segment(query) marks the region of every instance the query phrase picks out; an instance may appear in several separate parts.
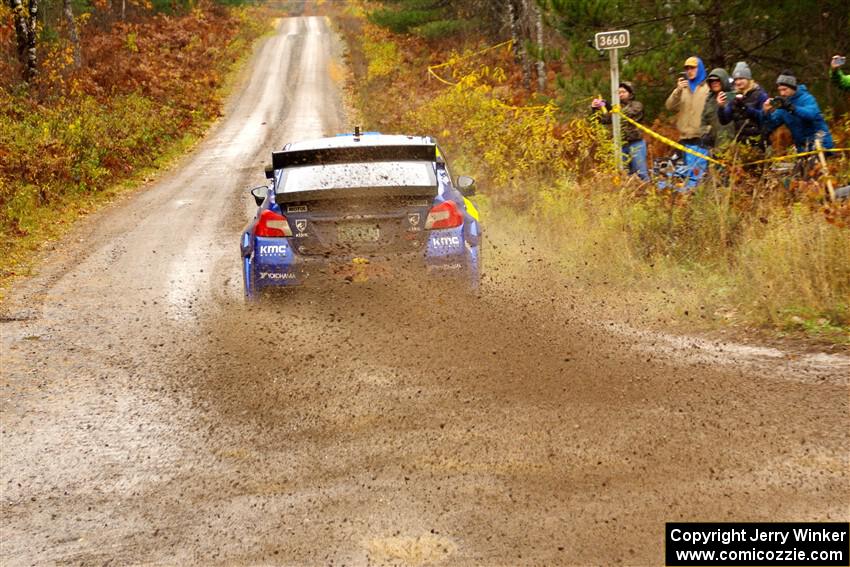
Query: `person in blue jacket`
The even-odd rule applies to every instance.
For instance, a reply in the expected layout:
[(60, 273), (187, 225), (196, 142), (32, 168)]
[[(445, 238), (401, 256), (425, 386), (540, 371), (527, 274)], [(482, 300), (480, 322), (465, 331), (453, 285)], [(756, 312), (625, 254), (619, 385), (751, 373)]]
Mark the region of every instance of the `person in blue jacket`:
[(763, 108), (764, 114), (763, 122), (765, 126), (767, 135), (783, 124), (789, 128), (794, 144), (799, 152), (814, 150), (814, 141), (821, 136), (823, 149), (834, 149), (834, 143), (830, 132), (815, 98), (802, 83), (798, 85), (796, 77), (789, 71), (783, 71), (776, 80), (778, 96), (771, 98), (764, 102)]

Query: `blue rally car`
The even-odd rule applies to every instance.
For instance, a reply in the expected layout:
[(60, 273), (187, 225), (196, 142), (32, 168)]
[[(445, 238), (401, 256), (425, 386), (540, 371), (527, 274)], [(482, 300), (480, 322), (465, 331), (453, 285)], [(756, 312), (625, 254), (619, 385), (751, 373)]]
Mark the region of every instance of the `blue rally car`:
[(452, 181), (448, 166), (433, 138), (427, 137), (356, 133), (287, 144), (282, 151), (273, 152), (271, 168), (266, 168), (270, 184), (251, 190), (259, 210), (241, 235), (245, 295), (250, 299), (266, 288), (298, 286), (320, 277), (353, 281), (387, 277), (410, 270), (453, 279), (469, 290), (478, 289), (481, 228), (478, 211), (468, 197), (474, 195), (474, 180), (463, 175)]

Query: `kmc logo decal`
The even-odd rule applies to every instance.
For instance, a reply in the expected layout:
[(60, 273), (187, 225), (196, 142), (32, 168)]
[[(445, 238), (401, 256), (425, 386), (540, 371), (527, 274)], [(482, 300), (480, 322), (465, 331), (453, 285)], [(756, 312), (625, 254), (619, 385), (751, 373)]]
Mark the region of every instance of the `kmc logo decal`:
[(430, 240), (431, 245), (438, 248), (453, 247), (460, 246), (461, 242), (459, 236), (432, 236)]

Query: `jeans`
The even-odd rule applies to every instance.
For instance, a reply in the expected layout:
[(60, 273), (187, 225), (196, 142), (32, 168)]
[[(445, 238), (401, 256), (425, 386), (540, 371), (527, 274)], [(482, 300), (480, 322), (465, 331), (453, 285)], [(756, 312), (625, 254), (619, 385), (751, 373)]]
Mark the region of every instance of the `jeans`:
[[(689, 153), (685, 153), (684, 158), (686, 166), (690, 169), (688, 178), (683, 189), (692, 189), (699, 183), (708, 166), (707, 160), (703, 158), (695, 156)], [(697, 152), (704, 155), (709, 155), (709, 149), (697, 144), (681, 142), (682, 144), (690, 150)]]
[(647, 182), (649, 179), (647, 164), (647, 146), (645, 140), (640, 140), (628, 143), (622, 145), (623, 157), (623, 161), (629, 165), (629, 174), (637, 174), (640, 179)]

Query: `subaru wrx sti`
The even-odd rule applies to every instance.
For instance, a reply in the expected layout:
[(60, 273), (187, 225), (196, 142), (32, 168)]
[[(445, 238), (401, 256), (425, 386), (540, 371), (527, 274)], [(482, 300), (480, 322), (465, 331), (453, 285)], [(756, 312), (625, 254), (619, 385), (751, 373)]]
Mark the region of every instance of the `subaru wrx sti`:
[(241, 249), (245, 296), (252, 299), (264, 289), (299, 286), (311, 281), (333, 279), (354, 282), (377, 278), (392, 278), (409, 271), (453, 281), (465, 289), (478, 290), (481, 230), (477, 208), (469, 198), (475, 194), (474, 180), (462, 175), (453, 181), (446, 161), (435, 140), (429, 137), (356, 133), (292, 143), (272, 154), (272, 165), (266, 171), (269, 184), (251, 190), (258, 207), (256, 215), (242, 232)]

